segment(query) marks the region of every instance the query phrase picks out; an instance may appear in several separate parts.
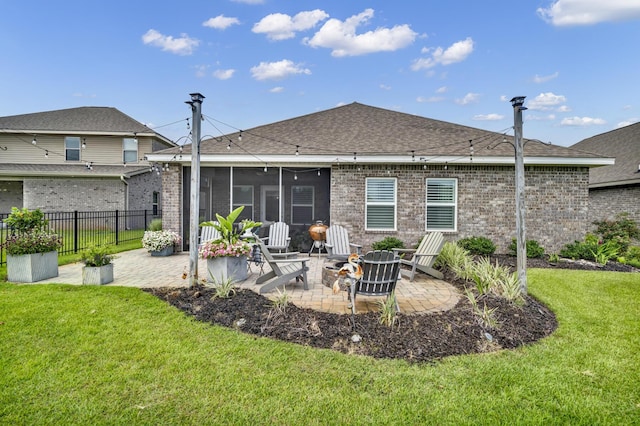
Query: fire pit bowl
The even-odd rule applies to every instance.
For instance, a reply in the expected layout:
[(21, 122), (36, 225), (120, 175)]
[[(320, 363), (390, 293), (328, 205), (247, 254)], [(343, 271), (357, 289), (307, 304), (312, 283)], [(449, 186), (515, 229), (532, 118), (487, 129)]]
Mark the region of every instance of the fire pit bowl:
[(327, 287), (332, 288), (334, 283), (338, 278), (338, 271), (348, 262), (344, 261), (328, 261), (323, 264), (322, 270), (322, 284)]

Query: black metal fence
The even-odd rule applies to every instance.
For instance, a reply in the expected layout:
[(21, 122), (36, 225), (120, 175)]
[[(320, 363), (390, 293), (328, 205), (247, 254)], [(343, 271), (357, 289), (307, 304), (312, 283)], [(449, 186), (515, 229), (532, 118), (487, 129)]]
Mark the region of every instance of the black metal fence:
[[(151, 221), (162, 217), (162, 211), (142, 210), (129, 211), (119, 210), (114, 211), (82, 212), (77, 211), (69, 212), (59, 212), (43, 213), (48, 222), (47, 231), (61, 236), (63, 246), (58, 253), (63, 254), (76, 253), (85, 249), (90, 246), (116, 245), (137, 240), (141, 240), (144, 233)], [(12, 232), (3, 222), (9, 215), (9, 213), (0, 213), (0, 266), (6, 262), (5, 248), (1, 245)]]

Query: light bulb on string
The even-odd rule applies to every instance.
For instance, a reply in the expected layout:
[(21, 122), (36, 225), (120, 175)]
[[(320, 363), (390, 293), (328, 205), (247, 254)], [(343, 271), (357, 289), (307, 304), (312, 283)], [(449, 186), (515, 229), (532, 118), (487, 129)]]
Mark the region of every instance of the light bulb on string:
[(294, 173), (294, 180), (298, 180), (298, 178), (297, 173)]
[(37, 140), (35, 134), (31, 143), (35, 146), (36, 144), (37, 146)]
[(242, 140), (242, 132), (241, 130), (238, 136), (238, 142), (241, 142)]
[(448, 170), (448, 163), (446, 162), (445, 161), (444, 170)]
[(231, 142), (230, 139), (227, 145), (227, 150), (230, 150), (231, 148)]
[(45, 150), (45, 158), (48, 158), (48, 150)]
[(83, 138), (82, 147), (82, 149), (86, 149), (86, 138)]
[(268, 170), (267, 165), (265, 165), (263, 171), (266, 173)]
[(295, 154), (297, 157), (299, 154), (299, 145), (296, 145), (296, 149)]
[(319, 168), (317, 171), (317, 176), (320, 176), (321, 174), (321, 172)]

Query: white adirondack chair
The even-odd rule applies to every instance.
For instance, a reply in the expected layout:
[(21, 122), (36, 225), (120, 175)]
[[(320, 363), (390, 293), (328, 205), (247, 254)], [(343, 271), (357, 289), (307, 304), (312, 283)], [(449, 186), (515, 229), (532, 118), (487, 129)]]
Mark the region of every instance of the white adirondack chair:
[(263, 240), (267, 249), (274, 251), (282, 252), (287, 250), (291, 239), (289, 235), (289, 225), (283, 222), (273, 222), (269, 227), (269, 232), (268, 236), (263, 238)]

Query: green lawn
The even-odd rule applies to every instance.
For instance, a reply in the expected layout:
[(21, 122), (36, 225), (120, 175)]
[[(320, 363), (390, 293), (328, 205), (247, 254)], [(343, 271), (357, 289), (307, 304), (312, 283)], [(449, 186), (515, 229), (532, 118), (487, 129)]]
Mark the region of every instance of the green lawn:
[(0, 424), (275, 424), (282, 425), (305, 424), (550, 424), (617, 425), (640, 424), (640, 274), (546, 270), (529, 270), (529, 291), (556, 311), (561, 326), (551, 337), (519, 350), (450, 358), (433, 364), (419, 365), (353, 356), (254, 337), (220, 327), (199, 323), (150, 295), (131, 288), (55, 285), (0, 285)]

